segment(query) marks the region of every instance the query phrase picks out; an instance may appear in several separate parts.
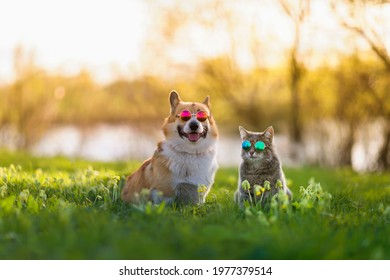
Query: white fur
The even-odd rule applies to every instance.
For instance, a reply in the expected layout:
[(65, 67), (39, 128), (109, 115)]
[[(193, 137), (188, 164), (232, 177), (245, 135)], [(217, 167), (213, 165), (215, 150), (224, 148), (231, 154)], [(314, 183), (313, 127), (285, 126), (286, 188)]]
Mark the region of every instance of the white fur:
[(171, 145), (168, 143), (163, 143), (163, 155), (169, 159), (169, 168), (172, 172), (174, 185), (181, 183), (188, 183), (197, 185), (202, 184), (208, 186), (212, 184), (215, 171), (218, 166), (216, 159), (216, 149), (214, 145), (207, 150), (202, 153), (193, 153), (180, 151), (175, 149), (175, 146)]
[[(202, 133), (203, 131), (203, 127), (202, 123), (197, 120), (196, 117), (193, 117), (189, 120), (188, 120), (183, 128), (183, 130), (185, 133), (189, 133), (193, 132)], [(192, 122), (196, 122), (198, 125), (198, 129), (196, 131), (192, 131), (189, 125)]]
[[(197, 142), (191, 142), (185, 137), (180, 137), (180, 136), (177, 130), (177, 126), (178, 122), (170, 124), (169, 128), (171, 137), (163, 142), (166, 144), (173, 150), (177, 152), (181, 152), (187, 154), (192, 154), (196, 155), (198, 154), (209, 153), (211, 149), (216, 152), (216, 147), (215, 149), (217, 139), (211, 137), (211, 132), (212, 127), (210, 126), (209, 121), (206, 121), (205, 125), (207, 125), (209, 129), (208, 134), (205, 138), (201, 137)], [(182, 130), (186, 133), (190, 133), (189, 124), (191, 120), (186, 122)], [(203, 131), (203, 127), (202, 123), (198, 122), (199, 126), (197, 132), (200, 133)]]
[(259, 161), (259, 162), (265, 158), (264, 154), (260, 152), (255, 151), (252, 156), (249, 151), (244, 151), (242, 155), (243, 159), (254, 161)]
[[(197, 186), (204, 185), (208, 188), (204, 194), (204, 198), (210, 189), (214, 181), (215, 173), (218, 167), (218, 164), (216, 158), (217, 151), (216, 150), (216, 140), (210, 139), (201, 139), (196, 143), (189, 142), (188, 139), (171, 139), (162, 143), (163, 150), (162, 154), (169, 159), (169, 168), (173, 177), (172, 181), (174, 188), (181, 183), (189, 183)], [(186, 143), (180, 142), (182, 141), (186, 141)]]

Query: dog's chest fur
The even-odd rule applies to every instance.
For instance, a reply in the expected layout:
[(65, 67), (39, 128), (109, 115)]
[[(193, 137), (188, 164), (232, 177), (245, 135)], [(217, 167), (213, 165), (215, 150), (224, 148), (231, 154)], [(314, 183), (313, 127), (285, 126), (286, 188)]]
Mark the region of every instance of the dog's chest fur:
[(202, 153), (193, 154), (176, 150), (167, 143), (164, 144), (162, 154), (168, 159), (169, 165), (169, 169), (172, 175), (172, 183), (174, 188), (181, 183), (186, 183), (196, 185), (203, 185), (210, 187), (214, 180), (214, 175), (218, 165), (216, 159), (216, 150), (214, 146), (211, 147), (206, 151)]

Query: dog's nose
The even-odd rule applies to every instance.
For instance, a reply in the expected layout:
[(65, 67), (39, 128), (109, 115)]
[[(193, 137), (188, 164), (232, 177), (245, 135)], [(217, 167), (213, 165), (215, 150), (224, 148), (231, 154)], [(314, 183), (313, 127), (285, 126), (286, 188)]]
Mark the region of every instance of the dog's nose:
[(193, 121), (193, 122), (190, 123), (189, 126), (192, 131), (196, 131), (199, 127), (199, 124), (198, 123)]

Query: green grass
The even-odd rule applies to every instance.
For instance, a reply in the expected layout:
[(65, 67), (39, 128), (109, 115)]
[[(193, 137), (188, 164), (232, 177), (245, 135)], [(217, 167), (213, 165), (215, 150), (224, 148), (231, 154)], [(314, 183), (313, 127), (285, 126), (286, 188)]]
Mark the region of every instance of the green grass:
[[(237, 168), (221, 168), (217, 173), (215, 184), (205, 205), (179, 208), (162, 205), (156, 206), (147, 203), (140, 206), (127, 205), (121, 202), (120, 193), (126, 175), (135, 170), (141, 163), (102, 163), (62, 158), (36, 158), (25, 154), (0, 151), (0, 239), (0, 259), (390, 259), (390, 173), (358, 175), (350, 170), (332, 170), (308, 167), (293, 169), (286, 168), (285, 172), (294, 195), (293, 201), (289, 203), (281, 197), (272, 203), (269, 211), (263, 211), (258, 207), (250, 206), (240, 209), (233, 203), (233, 196), (237, 182)], [(308, 183), (312, 177), (316, 182)]]

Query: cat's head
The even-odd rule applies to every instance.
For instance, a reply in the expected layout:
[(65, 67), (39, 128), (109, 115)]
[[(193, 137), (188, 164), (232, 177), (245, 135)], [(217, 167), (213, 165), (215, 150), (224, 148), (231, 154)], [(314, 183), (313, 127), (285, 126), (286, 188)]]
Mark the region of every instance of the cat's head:
[(272, 126), (268, 127), (264, 132), (255, 132), (247, 131), (244, 127), (239, 126), (239, 130), (242, 141), (242, 151), (241, 156), (243, 160), (260, 160), (270, 158), (272, 158), (273, 150), (272, 142), (273, 142), (274, 131)]

